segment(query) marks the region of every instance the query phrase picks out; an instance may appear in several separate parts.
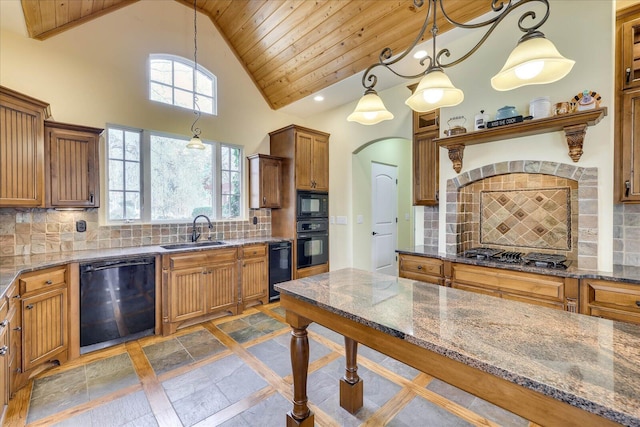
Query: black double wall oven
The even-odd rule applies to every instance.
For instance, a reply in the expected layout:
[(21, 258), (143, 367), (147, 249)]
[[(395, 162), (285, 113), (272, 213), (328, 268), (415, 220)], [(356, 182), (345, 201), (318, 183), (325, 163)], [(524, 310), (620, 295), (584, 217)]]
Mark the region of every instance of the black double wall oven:
[(297, 222), (296, 226), (297, 236), (296, 249), (297, 261), (296, 265), (298, 269), (327, 263), (329, 259), (328, 215), (328, 193), (322, 192), (298, 191), (296, 208)]

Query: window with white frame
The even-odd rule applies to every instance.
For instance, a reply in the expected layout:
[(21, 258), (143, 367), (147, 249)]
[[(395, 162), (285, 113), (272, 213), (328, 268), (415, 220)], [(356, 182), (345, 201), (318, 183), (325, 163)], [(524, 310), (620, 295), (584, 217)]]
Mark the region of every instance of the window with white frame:
[(189, 138), (150, 131), (132, 129), (115, 125), (107, 125), (108, 167), (108, 221), (113, 222), (123, 221), (132, 222), (173, 222), (193, 219), (196, 215), (204, 214), (213, 219), (231, 219), (241, 217), (242, 207), (241, 199), (242, 179), (242, 147), (220, 143), (204, 141), (205, 150), (194, 150), (186, 148)]
[(165, 103), (192, 110), (196, 109), (195, 102), (202, 113), (217, 115), (217, 91), (216, 76), (199, 64), (195, 71), (195, 63), (185, 58), (177, 56), (164, 54), (152, 54), (149, 58), (149, 100)]

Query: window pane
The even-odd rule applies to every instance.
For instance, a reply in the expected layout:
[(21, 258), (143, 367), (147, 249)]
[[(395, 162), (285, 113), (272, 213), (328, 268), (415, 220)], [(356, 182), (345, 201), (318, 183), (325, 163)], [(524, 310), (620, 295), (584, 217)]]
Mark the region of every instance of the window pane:
[(193, 91), (193, 68), (179, 62), (174, 62), (174, 87), (185, 89), (189, 91)]
[(213, 189), (212, 180), (213, 174), (212, 149), (209, 144), (205, 144), (205, 150), (191, 150), (186, 148), (187, 140), (151, 135), (151, 220), (191, 219), (200, 212), (206, 209), (213, 213)]
[(229, 199), (229, 216), (230, 218), (239, 217), (240, 215), (240, 196), (230, 196)]
[(197, 75), (196, 82), (196, 93), (204, 95), (211, 97), (213, 94), (213, 87), (212, 80), (201, 72), (199, 70), (196, 75)]
[(231, 165), (230, 169), (236, 171), (238, 171), (240, 167), (240, 150), (231, 148), (228, 150), (230, 151), (231, 159)]
[(109, 158), (119, 159), (123, 159), (123, 131), (119, 129), (108, 129), (108, 146)]
[(125, 219), (140, 219), (140, 194), (137, 192), (126, 192), (125, 195), (126, 200), (125, 205)]
[(150, 61), (150, 76), (151, 80), (163, 83), (168, 85), (172, 85), (172, 61), (168, 60), (156, 59)]
[(229, 170), (229, 148), (225, 146), (221, 146), (221, 168), (224, 170)]
[(198, 105), (200, 108), (201, 112), (211, 114), (213, 114), (213, 102), (212, 98), (207, 97), (200, 95), (198, 95)]
[(135, 162), (125, 162), (125, 189), (128, 191), (140, 191), (140, 170), (139, 163)]
[(112, 220), (120, 220), (124, 219), (123, 215), (124, 209), (124, 193), (116, 191), (109, 191), (109, 218)]
[(221, 171), (221, 191), (223, 195), (225, 195), (230, 193), (230, 179), (229, 172), (225, 171)]
[(171, 86), (162, 85), (157, 83), (151, 82), (150, 85), (150, 100), (155, 101), (161, 102), (169, 104), (173, 104), (172, 90)]
[(222, 210), (221, 208), (223, 218), (229, 218), (230, 216), (230, 209), (229, 196), (227, 195), (223, 195), (222, 198)]
[(140, 160), (140, 133), (127, 131), (125, 134), (125, 159), (130, 160)]
[(231, 188), (229, 193), (235, 195), (240, 194), (240, 174), (236, 172), (231, 172)]
[(184, 91), (183, 90), (175, 89), (175, 100), (174, 105), (189, 109), (193, 109), (193, 93)]
[(124, 190), (123, 185), (124, 180), (123, 173), (123, 162), (119, 160), (109, 160), (109, 168), (108, 172), (109, 190)]

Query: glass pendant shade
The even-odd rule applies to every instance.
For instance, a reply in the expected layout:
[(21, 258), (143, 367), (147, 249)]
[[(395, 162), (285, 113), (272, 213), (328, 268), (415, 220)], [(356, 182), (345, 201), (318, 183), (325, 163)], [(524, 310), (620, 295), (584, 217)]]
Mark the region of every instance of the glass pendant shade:
[(435, 69), (428, 72), (420, 81), (414, 93), (405, 102), (411, 109), (417, 112), (426, 112), (437, 108), (453, 106), (460, 104), (464, 100), (464, 95), (462, 91), (454, 86), (446, 74), (440, 69)]
[(355, 110), (347, 118), (348, 121), (353, 121), (365, 125), (371, 125), (376, 124), (385, 120), (390, 120), (394, 118), (393, 114), (386, 109), (381, 99), (374, 90), (368, 89), (358, 103)]
[(190, 149), (195, 149), (204, 150), (205, 146), (197, 135), (194, 135), (189, 142), (186, 147)]
[(491, 79), (491, 84), (494, 89), (500, 91), (506, 91), (527, 85), (552, 83), (565, 77), (571, 70), (575, 62), (562, 56), (552, 42), (542, 36), (521, 40), (509, 56), (502, 70)]

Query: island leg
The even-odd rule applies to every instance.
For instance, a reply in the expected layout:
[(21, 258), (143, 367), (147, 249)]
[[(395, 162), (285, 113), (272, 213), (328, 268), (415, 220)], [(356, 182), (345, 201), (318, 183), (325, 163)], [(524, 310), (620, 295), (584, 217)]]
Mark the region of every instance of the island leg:
[(312, 322), (305, 318), (298, 316), (291, 312), (287, 312), (287, 321), (292, 327), (290, 346), (290, 354), (292, 366), (293, 382), (294, 393), (293, 400), (293, 408), (291, 412), (287, 413), (287, 427), (314, 427), (314, 415), (310, 410), (307, 404), (308, 400), (307, 393), (307, 380), (309, 357), (309, 348), (307, 326)]
[(340, 381), (340, 406), (352, 414), (355, 414), (363, 405), (363, 382), (357, 374), (357, 350), (358, 342), (345, 336), (345, 346), (346, 362), (345, 375)]

